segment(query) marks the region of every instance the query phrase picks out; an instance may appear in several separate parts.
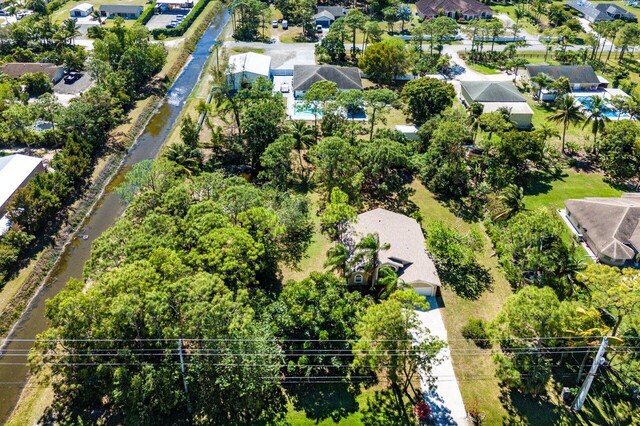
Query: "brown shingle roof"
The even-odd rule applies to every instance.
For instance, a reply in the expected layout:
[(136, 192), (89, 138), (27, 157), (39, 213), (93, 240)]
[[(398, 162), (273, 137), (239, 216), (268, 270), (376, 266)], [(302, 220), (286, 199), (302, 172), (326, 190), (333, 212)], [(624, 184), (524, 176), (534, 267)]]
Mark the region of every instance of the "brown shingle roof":
[(54, 64), (37, 62), (33, 63), (21, 62), (10, 62), (12, 63), (7, 63), (2, 66), (2, 72), (7, 75), (13, 78), (18, 78), (25, 74), (41, 72), (47, 75), (52, 80), (62, 67)]

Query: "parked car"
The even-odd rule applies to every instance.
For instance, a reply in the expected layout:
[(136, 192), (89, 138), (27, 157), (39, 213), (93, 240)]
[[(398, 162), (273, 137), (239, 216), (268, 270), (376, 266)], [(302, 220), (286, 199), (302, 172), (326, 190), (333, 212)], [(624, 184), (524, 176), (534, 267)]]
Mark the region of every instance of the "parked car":
[(316, 33), (321, 34), (323, 32), (323, 28), (322, 25), (317, 25), (316, 28)]
[(176, 28), (177, 24), (178, 23), (172, 22), (168, 24), (167, 23), (166, 28), (170, 29), (171, 28)]
[(290, 89), (288, 83), (287, 84), (286, 82), (281, 84), (280, 91), (283, 93), (289, 93)]
[(278, 20), (273, 20), (272, 23), (272, 28), (278, 28)]
[(283, 20), (282, 23), (282, 29), (284, 30), (288, 29), (288, 22), (287, 20)]

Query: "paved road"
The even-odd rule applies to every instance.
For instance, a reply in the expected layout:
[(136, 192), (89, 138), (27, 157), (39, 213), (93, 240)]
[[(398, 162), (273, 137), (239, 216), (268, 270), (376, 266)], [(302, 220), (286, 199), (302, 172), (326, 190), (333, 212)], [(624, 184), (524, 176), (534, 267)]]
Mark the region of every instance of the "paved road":
[[(432, 372), (435, 379), (435, 386), (432, 388), (422, 379), (422, 387), (427, 403), (431, 406), (434, 424), (438, 426), (451, 425), (466, 426), (468, 424), (466, 411), (454, 370), (449, 348), (444, 348), (439, 355), (441, 363), (435, 367)], [(434, 297), (428, 297), (431, 308), (429, 311), (416, 311), (422, 325), (430, 330), (431, 334), (447, 342), (447, 332), (437, 302)]]

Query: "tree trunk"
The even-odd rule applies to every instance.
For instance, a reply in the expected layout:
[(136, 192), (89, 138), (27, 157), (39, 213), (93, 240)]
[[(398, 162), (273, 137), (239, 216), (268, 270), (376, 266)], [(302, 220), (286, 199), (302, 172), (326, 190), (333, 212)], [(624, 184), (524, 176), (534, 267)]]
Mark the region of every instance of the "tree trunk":
[(568, 125), (568, 120), (565, 119), (563, 128), (562, 141), (562, 152), (564, 155), (565, 151), (565, 142), (566, 132)]
[(371, 119), (370, 136), (370, 141), (372, 140), (373, 136), (374, 129), (375, 123), (376, 108), (373, 108), (372, 111)]
[(615, 325), (612, 331), (612, 336), (616, 336), (618, 329), (621, 324), (623, 317), (622, 315), (619, 315)]

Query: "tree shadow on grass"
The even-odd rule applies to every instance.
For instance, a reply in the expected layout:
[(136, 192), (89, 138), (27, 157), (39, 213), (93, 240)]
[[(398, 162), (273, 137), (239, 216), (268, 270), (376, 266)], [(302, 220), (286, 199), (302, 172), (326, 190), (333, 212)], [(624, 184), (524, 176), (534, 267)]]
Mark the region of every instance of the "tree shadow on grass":
[(537, 172), (532, 174), (527, 185), (525, 185), (524, 190), (524, 196), (534, 196), (548, 193), (553, 187), (553, 182), (557, 180), (563, 180), (568, 175), (562, 172), (558, 173)]
[(307, 417), (318, 422), (330, 418), (337, 423), (340, 419), (358, 411), (359, 407), (358, 403), (355, 398), (357, 393), (350, 387), (348, 383), (312, 383), (299, 385), (289, 391), (295, 409), (304, 411)]
[(406, 425), (413, 425), (412, 419), (411, 408), (407, 403), (404, 407), (405, 413), (399, 411), (397, 400), (393, 393), (389, 390), (383, 391), (375, 391), (367, 400), (367, 405), (362, 411), (363, 414), (362, 423), (368, 426)]
[(509, 415), (503, 420), (503, 424), (516, 425), (538, 425), (543, 426), (559, 424), (563, 416), (561, 412), (561, 408), (551, 402), (547, 396), (535, 396), (525, 395), (517, 391), (504, 388), (501, 391), (500, 401), (507, 411)]

